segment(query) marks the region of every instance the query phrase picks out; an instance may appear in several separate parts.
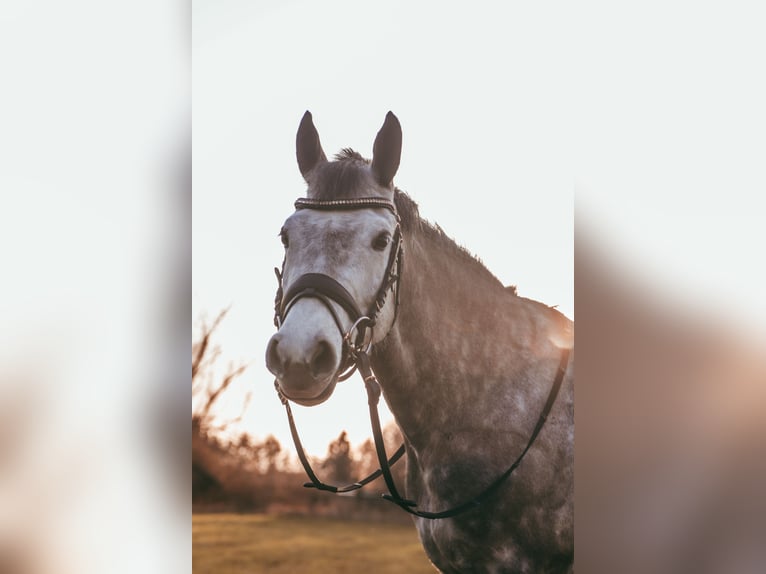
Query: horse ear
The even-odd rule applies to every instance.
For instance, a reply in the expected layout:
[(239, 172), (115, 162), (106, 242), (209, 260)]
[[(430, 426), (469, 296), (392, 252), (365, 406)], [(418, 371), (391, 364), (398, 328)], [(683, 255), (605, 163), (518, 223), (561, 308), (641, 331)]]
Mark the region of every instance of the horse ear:
[(402, 140), (402, 135), (401, 126), (396, 116), (390, 110), (387, 114), (383, 125), (376, 137), (373, 148), (372, 172), (377, 182), (384, 186), (390, 186), (396, 173), (400, 163)]
[(322, 149), (318, 133), (313, 123), (312, 114), (308, 111), (306, 111), (300, 123), (296, 138), (296, 153), (299, 169), (305, 180), (307, 175), (318, 163), (326, 161), (326, 157)]

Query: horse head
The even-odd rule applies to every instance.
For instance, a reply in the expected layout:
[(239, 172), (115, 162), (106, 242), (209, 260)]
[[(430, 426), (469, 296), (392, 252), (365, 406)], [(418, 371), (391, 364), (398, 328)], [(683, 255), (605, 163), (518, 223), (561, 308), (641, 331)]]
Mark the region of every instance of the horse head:
[(343, 372), (352, 366), (354, 349), (380, 341), (390, 330), (396, 315), (395, 297), (387, 297), (390, 291), (396, 291), (401, 263), (400, 258), (401, 235), (394, 200), (393, 178), (399, 166), (402, 136), (399, 120), (390, 111), (374, 142), (372, 161), (347, 148), (328, 162), (310, 114), (307, 110), (300, 124), (296, 139), (296, 152), (299, 169), (308, 186), (306, 196), (296, 201), (296, 211), (285, 221), (280, 233), (285, 252), (276, 304), (277, 332), (267, 344), (266, 366), (275, 375), (281, 394), (299, 404), (316, 405), (329, 398)]

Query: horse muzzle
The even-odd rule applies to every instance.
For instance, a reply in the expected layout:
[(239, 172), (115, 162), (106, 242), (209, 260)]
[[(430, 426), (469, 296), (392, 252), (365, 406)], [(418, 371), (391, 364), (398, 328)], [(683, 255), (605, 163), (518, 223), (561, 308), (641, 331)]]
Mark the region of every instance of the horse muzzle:
[(337, 382), (337, 376), (341, 361), (337, 349), (339, 345), (319, 335), (310, 338), (302, 337), (290, 337), (281, 330), (270, 339), (266, 353), (266, 364), (269, 371), (275, 375), (281, 392), (289, 399), (306, 406), (318, 404), (326, 400), (332, 393)]

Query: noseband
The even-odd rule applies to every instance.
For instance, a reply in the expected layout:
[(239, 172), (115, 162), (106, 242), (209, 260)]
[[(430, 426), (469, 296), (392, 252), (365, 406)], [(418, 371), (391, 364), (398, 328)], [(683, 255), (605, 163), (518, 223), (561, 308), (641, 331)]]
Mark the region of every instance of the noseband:
[[(525, 447), (509, 468), (479, 494), (465, 502), (449, 509), (437, 512), (416, 509), (417, 503), (402, 497), (398, 492), (390, 468), (406, 451), (402, 444), (391, 458), (387, 458), (377, 407), (381, 393), (380, 385), (371, 368), (369, 353), (372, 343), (372, 331), (389, 291), (393, 290), (395, 298), (394, 322), (397, 318), (399, 303), (399, 285), (401, 277), (403, 253), (400, 220), (394, 203), (381, 198), (322, 200), (300, 198), (295, 203), (295, 209), (311, 209), (328, 211), (379, 208), (387, 209), (393, 213), (397, 222), (385, 275), (374, 302), (366, 314), (362, 313), (353, 296), (336, 280), (324, 274), (310, 273), (301, 276), (283, 293), (284, 260), (281, 269), (274, 268), (279, 284), (275, 301), (275, 326), (279, 328), (298, 299), (309, 297), (317, 299), (327, 307), (340, 331), (343, 339), (343, 355), (337, 380), (346, 380), (358, 369), (365, 383), (374, 441), (380, 468), (362, 480), (345, 486), (328, 485), (320, 481), (311, 468), (299, 438), (288, 399), (282, 392), (276, 380), (274, 384), (278, 395), (286, 410), (291, 433), (298, 456), (310, 480), (304, 486), (336, 493), (352, 492), (382, 476), (390, 493), (382, 496), (414, 516), (429, 519), (439, 519), (452, 517), (477, 507), (490, 498), (518, 467), (540, 432), (552, 408), (565, 376), (569, 360), (569, 348), (562, 351), (552, 386), (537, 422)], [(351, 317), (352, 325), (346, 332), (332, 302), (340, 306)], [(357, 333), (356, 339), (352, 341), (354, 329)]]

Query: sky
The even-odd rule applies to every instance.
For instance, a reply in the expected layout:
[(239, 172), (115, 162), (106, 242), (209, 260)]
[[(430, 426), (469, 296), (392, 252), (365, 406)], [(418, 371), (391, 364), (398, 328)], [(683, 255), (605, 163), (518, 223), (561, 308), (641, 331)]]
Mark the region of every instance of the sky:
[[(219, 332), (223, 367), (228, 361), (252, 363), (220, 406), (232, 419), (240, 413), (245, 392), (253, 396), (240, 427), (260, 437), (272, 432), (285, 445), (291, 444), (284, 414), (272, 388), (273, 378), (264, 367), (265, 344), (273, 333), (272, 312), (276, 283), (273, 268), (281, 264), (282, 248), (277, 234), (295, 199), (306, 193), (295, 159), (295, 133), (304, 110), (310, 110), (328, 156), (350, 146), (370, 158), (373, 140), (389, 109), (399, 117), (403, 131), (402, 162), (394, 182), (420, 204), (420, 213), (477, 256), (503, 283), (516, 285), (520, 294), (556, 306), (573, 319), (573, 190), (565, 130), (567, 75), (563, 53), (530, 20), (542, 24), (549, 16), (544, 10), (523, 6), (507, 13), (489, 13), (478, 4), (469, 11), (398, 2), (387, 3), (384, 8), (345, 2), (290, 2), (270, 4), (243, 2), (194, 2), (193, 11), (193, 319), (212, 318), (221, 308), (232, 307)], [(354, 378), (339, 386), (331, 400), (315, 408), (295, 408), (308, 450), (323, 455), (328, 442), (346, 428), (354, 445), (370, 436), (362, 382)]]
[[(766, 228), (763, 224), (766, 144), (766, 86), (760, 73), (765, 46), (758, 3), (645, 2), (625, 7), (606, 2), (571, 3), (471, 3), (470, 8), (452, 4), (388, 2), (386, 6), (338, 1), (261, 3), (199, 0), (193, 3), (193, 319), (232, 305), (219, 337), (227, 360), (253, 362), (222, 408), (236, 417), (249, 390), (254, 398), (243, 423), (257, 434), (273, 433), (286, 444), (287, 426), (262, 359), (272, 328), (273, 270), (283, 258), (277, 232), (305, 187), (295, 162), (295, 132), (303, 112), (310, 109), (328, 155), (350, 145), (367, 157), (387, 111), (394, 111), (403, 127), (402, 163), (394, 182), (420, 204), (420, 213), (477, 256), (506, 284), (516, 284), (520, 294), (556, 306), (574, 320), (573, 247), (574, 227), (631, 285), (652, 290), (671, 307), (720, 318), (742, 327), (763, 343), (766, 320), (766, 268), (757, 254), (766, 243)], [(310, 450), (318, 454), (345, 427), (353, 443), (364, 441), (368, 429), (361, 383), (355, 379), (339, 386), (330, 401), (313, 409), (296, 409)]]

